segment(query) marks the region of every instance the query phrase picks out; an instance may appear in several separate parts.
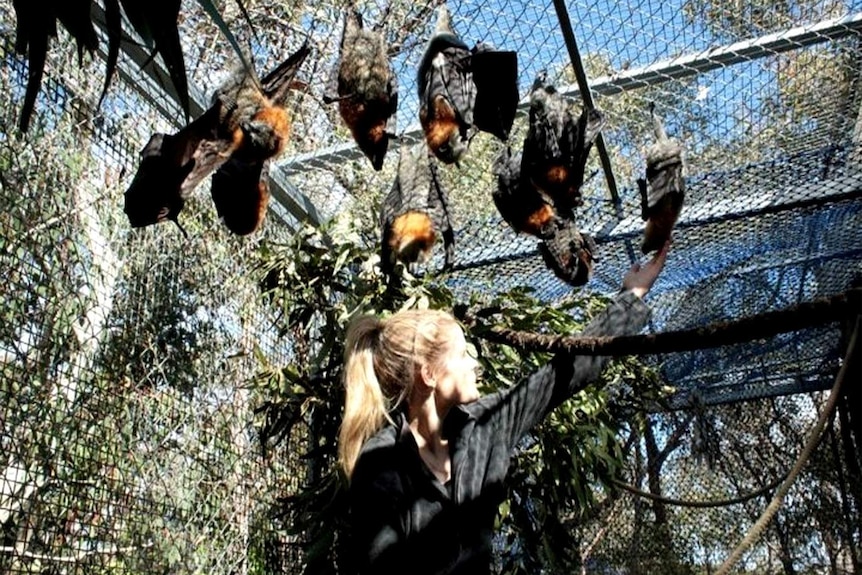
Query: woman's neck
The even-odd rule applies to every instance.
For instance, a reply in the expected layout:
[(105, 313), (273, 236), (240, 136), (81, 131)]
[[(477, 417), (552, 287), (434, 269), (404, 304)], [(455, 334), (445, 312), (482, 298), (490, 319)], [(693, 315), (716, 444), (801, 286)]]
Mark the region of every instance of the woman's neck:
[(416, 401), (411, 401), (408, 407), (408, 424), (420, 447), (426, 444), (432, 452), (437, 452), (439, 447), (447, 444), (442, 434), (444, 415), (439, 412), (432, 393), (425, 397)]
[(446, 483), (451, 475), (451, 466), (448, 441), (444, 438), (442, 433), (444, 416), (438, 412), (433, 393), (422, 401), (411, 403), (408, 410), (408, 424), (415, 439), (421, 456), (426, 465), (442, 483)]

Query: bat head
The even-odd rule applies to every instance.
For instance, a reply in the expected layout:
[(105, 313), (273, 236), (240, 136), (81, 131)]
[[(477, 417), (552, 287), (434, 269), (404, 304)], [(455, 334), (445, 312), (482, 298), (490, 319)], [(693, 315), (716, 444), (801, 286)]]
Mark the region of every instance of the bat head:
[(425, 262), (429, 257), (436, 238), (436, 233), (430, 217), (426, 214), (419, 212), (408, 212), (393, 220), (388, 241), (391, 251), (398, 260), (406, 263)]
[(461, 138), (457, 129), (450, 132), (449, 137), (437, 146), (433, 146), (429, 145), (437, 158), (447, 164), (457, 164), (467, 151), (467, 143)]
[(258, 160), (265, 160), (279, 154), (283, 149), (290, 132), (290, 124), (287, 112), (284, 108), (277, 106), (268, 106), (259, 111), (251, 121), (241, 123), (239, 128), (241, 132), (240, 145), (236, 151), (240, 157)]
[(355, 133), (355, 139), (360, 149), (371, 162), (375, 171), (381, 170), (388, 147), (390, 136), (386, 129), (386, 122), (382, 121), (373, 125), (365, 133)]
[(589, 234), (581, 233), (582, 244), (574, 252), (578, 262), (576, 270), (573, 279), (573, 285), (584, 285), (591, 278), (593, 271), (593, 263), (598, 260), (593, 256), (596, 252), (596, 244), (593, 238)]
[(462, 137), (460, 127), (455, 110), (443, 95), (437, 95), (432, 102), (432, 109), (430, 114), (421, 115), (422, 123), (429, 148), (439, 160), (447, 164), (457, 163), (463, 157), (467, 150), (467, 141)]
[(590, 278), (592, 274), (596, 244), (592, 237), (578, 230), (573, 221), (559, 217), (554, 219), (553, 225), (549, 227), (547, 236), (544, 241), (539, 243), (539, 250), (546, 264), (558, 278), (575, 287), (583, 286)]

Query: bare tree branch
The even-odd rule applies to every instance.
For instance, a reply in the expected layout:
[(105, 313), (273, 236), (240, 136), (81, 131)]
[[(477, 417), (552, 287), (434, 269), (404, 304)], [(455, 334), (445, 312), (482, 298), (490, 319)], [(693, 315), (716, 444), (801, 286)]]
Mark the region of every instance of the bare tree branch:
[(769, 337), (779, 334), (823, 325), (845, 319), (849, 315), (862, 312), (862, 289), (856, 288), (832, 297), (805, 302), (782, 310), (763, 313), (732, 321), (716, 323), (698, 328), (645, 335), (589, 337), (538, 334), (497, 327), (475, 329), (474, 335), (495, 343), (499, 343), (525, 350), (547, 352), (563, 351), (585, 355), (626, 355), (659, 354), (710, 348), (746, 342)]

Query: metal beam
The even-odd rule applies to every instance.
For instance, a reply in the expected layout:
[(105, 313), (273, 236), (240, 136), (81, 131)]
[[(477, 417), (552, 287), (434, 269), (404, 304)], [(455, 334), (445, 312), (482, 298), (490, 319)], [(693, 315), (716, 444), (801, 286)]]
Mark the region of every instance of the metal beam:
[[(860, 33), (862, 29), (862, 12), (826, 20), (808, 26), (802, 26), (744, 41), (705, 50), (694, 54), (684, 55), (640, 68), (632, 69), (596, 79), (590, 89), (603, 95), (610, 95), (634, 89), (657, 85), (671, 80), (695, 75), (736, 64), (754, 60)], [(579, 88), (574, 85), (561, 88), (561, 92), (573, 96), (579, 94)]]
[[(708, 49), (694, 54), (684, 55), (647, 66), (633, 69), (595, 79), (589, 87), (594, 94), (611, 95), (630, 90), (658, 85), (671, 80), (699, 74), (730, 65), (755, 60), (796, 49), (838, 39), (862, 32), (862, 12), (826, 20), (812, 25), (797, 27), (753, 39)], [(281, 166), (289, 173), (302, 172), (310, 169), (325, 168), (328, 164), (349, 161), (363, 157), (356, 145), (350, 141), (287, 159)], [(422, 137), (421, 127), (417, 122), (407, 129), (401, 138), (401, 144), (410, 145)], [(580, 89), (576, 84), (558, 87), (558, 91), (568, 97), (580, 97)], [(529, 107), (529, 97), (519, 101), (518, 110), (520, 114), (526, 113)], [(390, 150), (396, 150), (400, 144), (396, 141), (390, 144)]]
[[(588, 81), (566, 6), (564, 0), (553, 0), (561, 30), (568, 51), (580, 94), (586, 108), (592, 110), (595, 106), (589, 87)], [(596, 137), (595, 143), (605, 175), (612, 203), (618, 219), (622, 219), (623, 213), (621, 202), (618, 191), (607, 148), (604, 141), (603, 135), (600, 131)], [(632, 252), (632, 261), (635, 256)]]
[(741, 401), (807, 393), (829, 389), (834, 381), (828, 375), (819, 373), (805, 373), (801, 374), (782, 374), (770, 376), (766, 375), (750, 378), (744, 382), (719, 385), (708, 385), (697, 388), (689, 377), (676, 382), (678, 387), (693, 386), (690, 388), (676, 393), (660, 404), (651, 407), (651, 412), (663, 412), (690, 409), (697, 403), (704, 406), (717, 406)]

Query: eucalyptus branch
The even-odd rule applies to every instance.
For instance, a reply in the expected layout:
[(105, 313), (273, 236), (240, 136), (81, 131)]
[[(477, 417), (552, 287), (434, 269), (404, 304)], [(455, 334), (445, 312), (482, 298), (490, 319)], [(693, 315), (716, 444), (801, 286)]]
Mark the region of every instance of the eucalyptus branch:
[(763, 313), (732, 321), (720, 322), (697, 328), (642, 335), (589, 337), (579, 336), (550, 335), (519, 331), (496, 326), (486, 328), (477, 326), (475, 316), (467, 316), (466, 323), (476, 326), (473, 331), (474, 335), (495, 343), (505, 344), (522, 350), (548, 352), (562, 351), (586, 355), (606, 355), (613, 356), (626, 355), (659, 354), (704, 349), (741, 343), (774, 336), (778, 334), (814, 327), (842, 320), (862, 310), (862, 289), (856, 288), (832, 297), (805, 302), (780, 310)]

